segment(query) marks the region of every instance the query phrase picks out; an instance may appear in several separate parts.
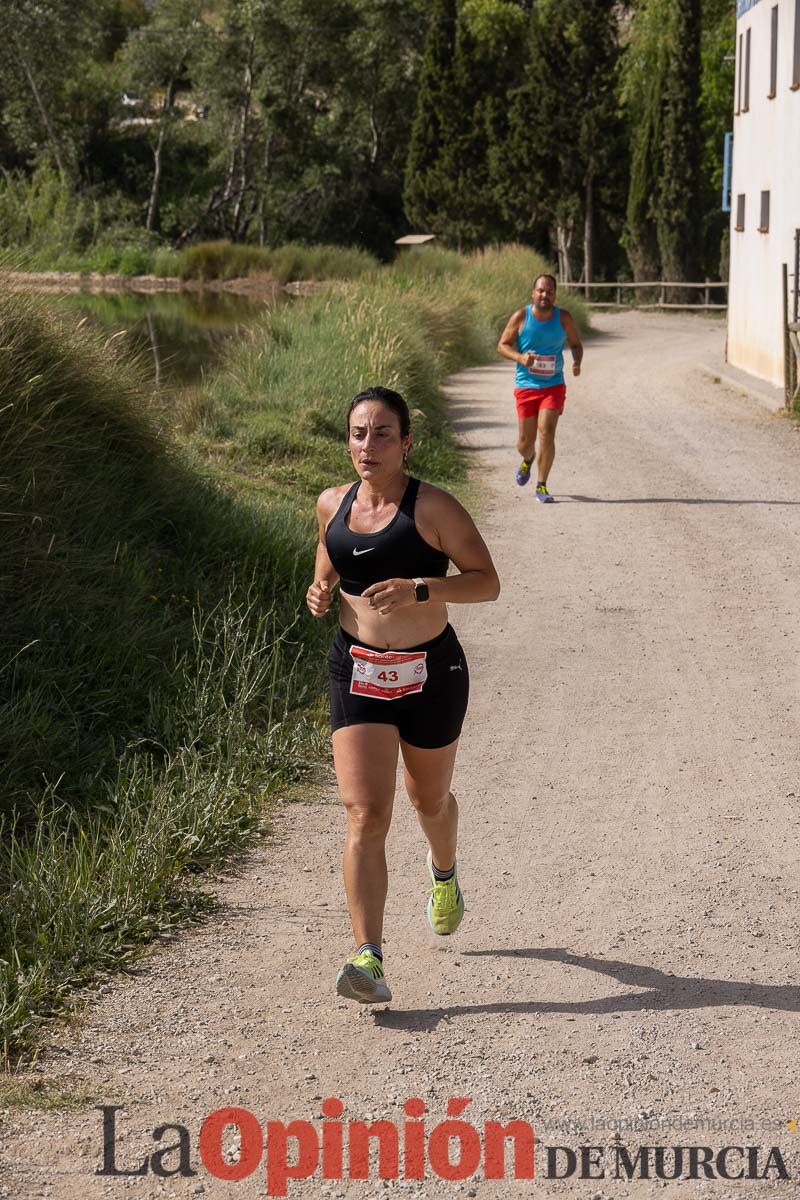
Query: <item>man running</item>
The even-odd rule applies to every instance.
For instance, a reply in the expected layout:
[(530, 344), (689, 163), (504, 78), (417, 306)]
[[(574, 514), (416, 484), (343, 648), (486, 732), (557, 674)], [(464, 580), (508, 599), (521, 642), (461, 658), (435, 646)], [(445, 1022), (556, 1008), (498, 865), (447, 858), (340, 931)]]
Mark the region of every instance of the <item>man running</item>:
[(555, 305), (556, 281), (552, 275), (542, 274), (533, 282), (532, 304), (518, 310), (510, 318), (501, 336), (497, 349), (502, 356), (516, 363), (515, 396), (519, 427), (518, 449), (522, 459), (516, 474), (516, 482), (523, 487), (529, 480), (538, 436), (536, 499), (542, 503), (553, 502), (553, 496), (548, 492), (547, 481), (555, 456), (555, 435), (558, 419), (563, 411), (566, 394), (563, 365), (563, 346), (568, 341), (572, 355), (572, 374), (580, 376), (583, 347), (576, 325), (569, 312)]

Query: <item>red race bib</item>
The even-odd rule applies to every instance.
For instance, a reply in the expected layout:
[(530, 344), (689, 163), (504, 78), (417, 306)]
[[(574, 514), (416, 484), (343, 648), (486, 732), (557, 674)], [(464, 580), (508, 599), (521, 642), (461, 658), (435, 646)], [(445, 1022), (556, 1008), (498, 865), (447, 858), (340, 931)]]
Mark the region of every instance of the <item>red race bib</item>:
[(421, 692), (427, 678), (426, 651), (393, 651), (377, 652), (354, 644), (350, 649), (353, 665), (350, 689), (351, 694), (368, 696), (384, 700), (390, 700)]

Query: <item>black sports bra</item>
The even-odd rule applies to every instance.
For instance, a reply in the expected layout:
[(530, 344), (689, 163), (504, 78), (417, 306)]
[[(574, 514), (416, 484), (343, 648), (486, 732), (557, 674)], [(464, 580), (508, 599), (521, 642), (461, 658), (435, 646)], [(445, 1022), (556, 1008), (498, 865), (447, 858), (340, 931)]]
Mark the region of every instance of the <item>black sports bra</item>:
[(325, 537), (326, 548), (332, 564), (340, 577), (340, 590), (348, 595), (360, 595), (372, 584), (391, 578), (444, 577), (448, 572), (449, 557), (425, 541), (417, 530), (414, 519), (414, 510), (420, 481), (410, 477), (396, 515), (386, 527), (374, 533), (360, 533), (350, 530), (346, 522), (361, 481), (356, 481), (348, 491), (336, 513), (327, 526)]

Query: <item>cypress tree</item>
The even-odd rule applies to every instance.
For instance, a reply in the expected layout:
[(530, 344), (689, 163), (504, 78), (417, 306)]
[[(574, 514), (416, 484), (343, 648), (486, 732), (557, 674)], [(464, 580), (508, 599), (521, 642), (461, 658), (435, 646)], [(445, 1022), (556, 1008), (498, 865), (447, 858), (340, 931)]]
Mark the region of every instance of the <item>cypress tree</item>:
[(561, 279), (570, 280), (583, 242), (583, 269), (594, 274), (592, 255), (597, 211), (608, 203), (616, 177), (624, 169), (617, 95), (618, 29), (614, 0), (541, 0), (531, 15), (527, 45), (525, 82), (513, 92), (509, 102), (509, 130), (503, 156), (505, 169), (496, 169), (497, 194), (507, 216), (519, 234), (545, 223), (557, 254)]
[(459, 197), (458, 214), (453, 230), (459, 244), (475, 245), (503, 237), (506, 230), (494, 199), (491, 179), (490, 150), (503, 97), (503, 57), (498, 55), (497, 47), (475, 36), (468, 24), (462, 19), (458, 28), (456, 59), (457, 102), (461, 109), (462, 121), (456, 136), (455, 166), (457, 173)]
[(591, 0), (573, 5), (567, 32), (570, 49), (570, 70), (575, 90), (575, 155), (582, 193), (583, 278), (588, 281), (603, 275), (602, 266), (596, 260), (596, 229), (601, 218), (615, 207), (622, 189), (627, 165), (627, 156), (619, 103), (619, 32), (616, 0)]
[(507, 90), (524, 68), (524, 58), (518, 43), (527, 23), (526, 0), (465, 0), (459, 12), (455, 0), (436, 0), (432, 6), (407, 165), (404, 200), (409, 220), (460, 245), (477, 245), (509, 234), (498, 204), (492, 177), (493, 150), (506, 129)]
[(525, 77), (518, 87), (511, 91), (508, 104), (508, 130), (503, 147), (495, 151), (493, 163), (497, 201), (515, 235), (524, 241), (534, 241), (544, 253), (549, 253), (548, 238), (556, 223), (556, 212), (561, 196), (559, 146), (564, 133), (564, 115), (561, 102), (561, 79), (557, 87), (551, 78), (554, 57), (561, 45), (557, 28), (541, 10), (547, 5), (540, 4), (531, 12), (525, 44), (519, 51), (526, 63)]
[(656, 279), (661, 271), (656, 219), (659, 185), (663, 170), (662, 147), (662, 101), (666, 75), (670, 67), (669, 42), (672, 36), (673, 0), (645, 0), (635, 14), (623, 67), (623, 95), (629, 126), (631, 166), (627, 205), (627, 224), (623, 239), (635, 280)]
[(671, 280), (689, 280), (699, 272), (699, 248), (703, 219), (701, 211), (701, 136), (699, 114), (701, 21), (701, 0), (645, 0), (634, 18), (633, 32), (627, 54), (625, 92), (631, 127), (631, 173), (627, 212), (626, 248), (636, 279), (656, 278), (661, 273)]
[(409, 221), (421, 231), (437, 233), (449, 238), (458, 219), (458, 176), (457, 147), (460, 101), (457, 86), (456, 42), (457, 38), (457, 15), (456, 0), (432, 0), (406, 169), (404, 191), (404, 206)]
[(699, 269), (700, 232), (702, 223), (700, 192), (701, 134), (699, 115), (701, 16), (700, 0), (674, 0), (674, 34), (670, 50), (670, 67), (665, 78), (661, 165), (656, 226), (663, 271), (668, 279), (681, 280), (696, 279)]

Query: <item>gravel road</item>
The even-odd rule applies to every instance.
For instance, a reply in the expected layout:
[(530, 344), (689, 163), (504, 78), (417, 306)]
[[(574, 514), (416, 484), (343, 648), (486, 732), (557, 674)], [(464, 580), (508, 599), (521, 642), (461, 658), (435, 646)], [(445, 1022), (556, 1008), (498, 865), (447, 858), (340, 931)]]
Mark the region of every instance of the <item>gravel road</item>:
[[(386, 1119), (402, 1127), (406, 1099), (424, 1100), (428, 1133), (445, 1120), (448, 1099), (470, 1097), (462, 1119), (481, 1132), (487, 1121), (528, 1121), (537, 1134), (536, 1180), (423, 1179), (345, 1183), (314, 1177), (289, 1184), (289, 1196), (373, 1197), (393, 1191), (432, 1197), (685, 1197), (799, 1196), (800, 1182), (780, 1183), (775, 1158), (765, 1180), (678, 1180), (613, 1178), (621, 1147), (633, 1158), (645, 1146), (756, 1146), (759, 1172), (775, 1145), (793, 1181), (800, 1177), (798, 922), (800, 799), (797, 704), (800, 651), (800, 439), (789, 422), (700, 370), (720, 358), (725, 326), (711, 319), (635, 314), (597, 318), (580, 379), (571, 383), (550, 485), (559, 502), (545, 507), (517, 485), (512, 370), (507, 364), (466, 371), (449, 381), (453, 416), (469, 448), (486, 536), (504, 584), (498, 603), (451, 613), (472, 665), (473, 698), (455, 776), (463, 823), (459, 865), (468, 911), (460, 934), (435, 946), (424, 921), (424, 845), (401, 790), (391, 836), (386, 965), (395, 1000), (386, 1010), (366, 1011), (336, 999), (332, 980), (350, 944), (339, 869), (342, 817), (335, 800), (281, 807), (273, 836), (218, 886), (222, 910), (209, 924), (157, 947), (131, 976), (104, 988), (80, 1022), (61, 1032), (37, 1071), (41, 1078), (88, 1092), (88, 1104), (72, 1112), (2, 1114), (0, 1195), (74, 1200), (113, 1196), (247, 1197), (265, 1194), (264, 1166), (240, 1182), (221, 1182), (200, 1165), (197, 1136), (205, 1116), (226, 1105), (248, 1109), (259, 1122), (305, 1120), (320, 1128), (320, 1104), (329, 1096), (344, 1101), (344, 1122)], [(117, 1105), (116, 1166), (133, 1171), (145, 1155), (178, 1141), (173, 1130), (154, 1142), (153, 1128), (178, 1122), (188, 1129), (193, 1176), (102, 1176), (102, 1115), (93, 1105)], [(572, 1176), (547, 1179), (547, 1147), (603, 1146), (606, 1178)], [(750, 1160), (734, 1154), (723, 1161), (732, 1175)], [(559, 1150), (553, 1160), (562, 1175), (569, 1156)]]

